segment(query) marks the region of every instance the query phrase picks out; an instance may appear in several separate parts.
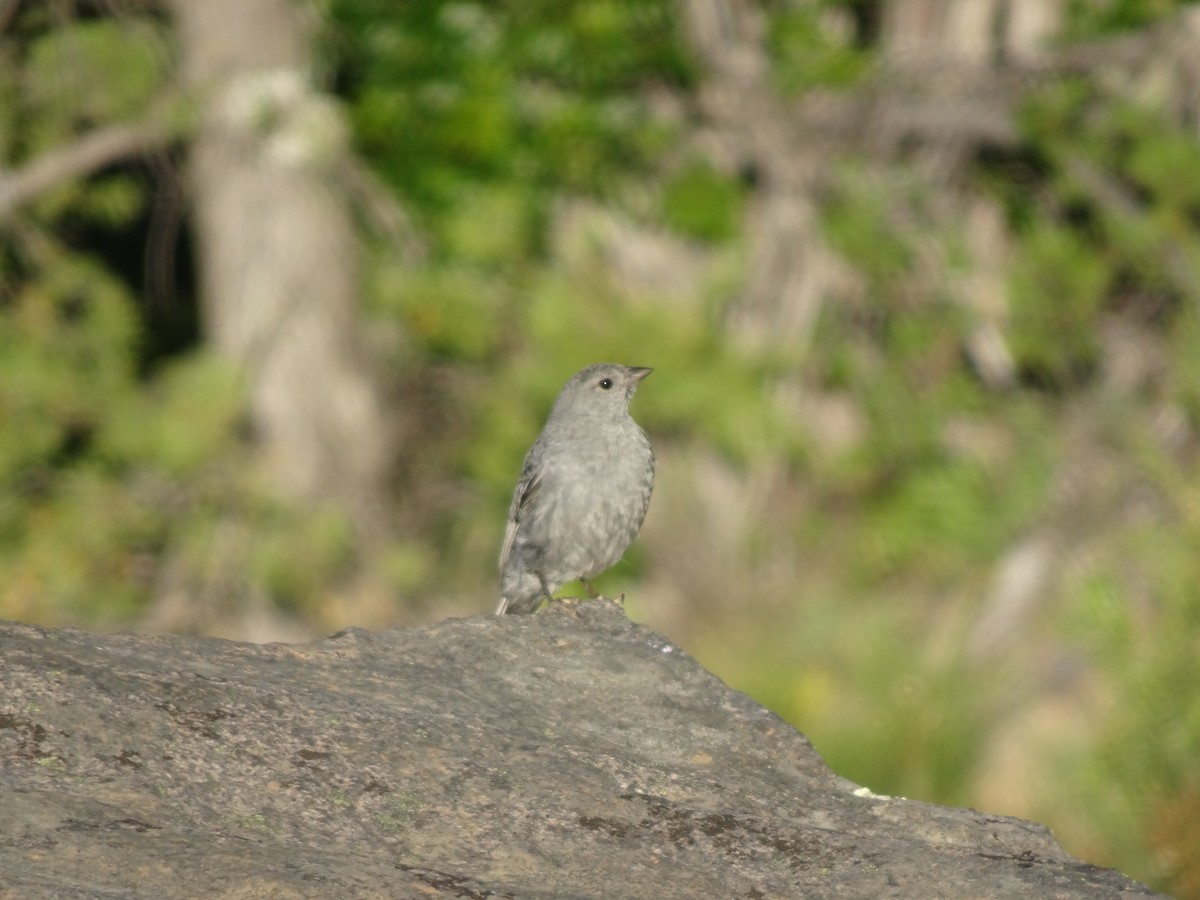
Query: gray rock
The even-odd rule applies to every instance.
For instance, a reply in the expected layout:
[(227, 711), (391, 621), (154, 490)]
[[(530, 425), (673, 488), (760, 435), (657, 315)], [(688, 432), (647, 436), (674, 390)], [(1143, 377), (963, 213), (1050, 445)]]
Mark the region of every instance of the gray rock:
[(710, 674), (657, 633), (630, 623), (612, 603), (592, 602), (535, 616), (481, 617), (383, 633), (352, 630), (310, 645), (252, 645), (180, 636), (97, 635), (0, 622), (0, 896), (26, 898), (227, 896), (544, 898), (1011, 897), (1108, 898), (1152, 893), (1119, 874), (1074, 860), (1039, 825), (989, 814), (866, 795), (828, 769), (802, 734)]

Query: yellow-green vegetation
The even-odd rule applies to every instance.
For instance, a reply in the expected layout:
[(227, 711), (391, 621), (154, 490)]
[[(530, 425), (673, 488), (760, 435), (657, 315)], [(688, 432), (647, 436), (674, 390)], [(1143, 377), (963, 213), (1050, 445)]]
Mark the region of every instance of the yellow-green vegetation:
[[(343, 512), (277, 496), (260, 472), (241, 376), (210, 356), (198, 338), (190, 271), (165, 309), (144, 279), (143, 241), (163, 188), (135, 166), (57, 185), (0, 230), (0, 616), (112, 628), (141, 622), (165, 594), (200, 597), (214, 619), (250, 600), (289, 612), (318, 632), (340, 626), (338, 596), (367, 569), (403, 621), (492, 606), (496, 544), (521, 458), (566, 376), (598, 359), (657, 367), (634, 403), (662, 461), (645, 536), (598, 588), (628, 592), (630, 614), (663, 629), (713, 670), (804, 730), (836, 771), (879, 792), (1016, 813), (1047, 822), (1071, 851), (1184, 896), (1200, 896), (1200, 466), (1200, 158), (1194, 125), (1155, 88), (1075, 75), (1034, 83), (1020, 112), (1018, 146), (977, 155), (951, 190), (997, 209), (1006, 244), (994, 323), (1012, 360), (1011, 382), (988, 381), (969, 352), (982, 315), (962, 287), (979, 266), (928, 165), (840, 153), (814, 201), (822, 239), (853, 274), (854, 286), (824, 299), (809, 340), (742, 335), (734, 325), (753, 249), (746, 236), (761, 185), (705, 156), (690, 99), (705, 77), (669, 0), (445, 1), (323, 0), (322, 68), (350, 114), (357, 150), (411, 221), (420, 252), (365, 234), (364, 304), (384, 376), (408, 425), (390, 506), (404, 524), (386, 551), (365, 552)], [(0, 164), (14, 170), (90, 127), (118, 121), (144, 107), (175, 66), (163, 24), (128, 15), (65, 24), (42, 4), (22, 4), (0, 39)], [(773, 85), (781, 92), (854, 90), (872, 76), (875, 50), (828, 26), (832, 13), (862, 14), (871, 4), (843, 0), (764, 3)], [(1182, 2), (1068, 3), (1066, 40), (1119, 35), (1176, 14)], [(680, 264), (659, 280), (619, 270), (607, 248), (619, 235)], [(399, 828), (416, 808), (403, 797), (378, 820)]]

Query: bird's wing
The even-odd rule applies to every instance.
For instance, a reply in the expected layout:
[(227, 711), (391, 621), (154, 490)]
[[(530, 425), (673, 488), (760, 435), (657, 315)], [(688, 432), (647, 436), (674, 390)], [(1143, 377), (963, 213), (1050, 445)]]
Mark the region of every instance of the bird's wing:
[(527, 459), (521, 476), (515, 489), (508, 513), (508, 519), (499, 559), (499, 571), (503, 573), (507, 563), (523, 512), (537, 492), (541, 481), (541, 474), (535, 472), (533, 467)]

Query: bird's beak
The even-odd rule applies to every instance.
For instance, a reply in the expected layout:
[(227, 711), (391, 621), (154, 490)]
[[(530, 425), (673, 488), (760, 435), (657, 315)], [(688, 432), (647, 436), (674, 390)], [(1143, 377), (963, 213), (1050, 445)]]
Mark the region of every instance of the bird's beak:
[(630, 373), (635, 382), (639, 383), (655, 370), (653, 368), (645, 367), (630, 367)]

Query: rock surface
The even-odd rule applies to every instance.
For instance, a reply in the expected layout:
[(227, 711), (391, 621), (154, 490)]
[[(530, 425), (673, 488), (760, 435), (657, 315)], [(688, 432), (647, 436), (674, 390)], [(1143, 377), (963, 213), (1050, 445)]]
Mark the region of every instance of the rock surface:
[(316, 897), (604, 898), (993, 897), (1109, 898), (1152, 895), (1143, 885), (1069, 857), (1040, 825), (977, 812), (865, 795), (829, 770), (802, 734), (711, 675), (660, 635), (631, 623), (610, 602), (592, 602), (531, 616), (481, 617), (382, 633), (351, 630), (310, 645), (252, 645), (180, 636), (99, 635), (0, 622), (0, 897)]

